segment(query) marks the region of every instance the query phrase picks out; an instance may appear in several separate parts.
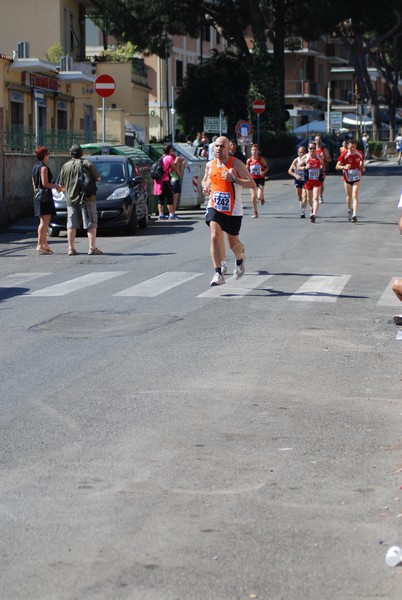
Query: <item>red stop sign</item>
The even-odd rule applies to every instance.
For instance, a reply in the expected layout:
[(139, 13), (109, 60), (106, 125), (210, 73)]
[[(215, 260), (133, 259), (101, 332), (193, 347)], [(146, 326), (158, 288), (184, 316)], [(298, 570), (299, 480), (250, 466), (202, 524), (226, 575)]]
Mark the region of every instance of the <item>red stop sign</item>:
[(98, 95), (104, 98), (111, 96), (115, 92), (116, 86), (114, 79), (110, 75), (106, 74), (100, 74), (96, 79), (94, 85), (95, 90)]
[(266, 107), (265, 101), (261, 100), (254, 100), (253, 104), (252, 105), (252, 110), (257, 114), (261, 114), (265, 111)]

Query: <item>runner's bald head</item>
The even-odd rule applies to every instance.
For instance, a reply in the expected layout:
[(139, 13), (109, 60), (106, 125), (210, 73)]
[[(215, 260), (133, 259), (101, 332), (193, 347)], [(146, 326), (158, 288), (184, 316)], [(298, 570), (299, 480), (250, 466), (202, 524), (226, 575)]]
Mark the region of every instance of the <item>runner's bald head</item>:
[(230, 143), (228, 138), (224, 136), (221, 136), (217, 138), (215, 142), (215, 146), (220, 146), (224, 145), (227, 149), (229, 149), (229, 145)]
[(214, 149), (214, 151), (215, 157), (221, 161), (226, 161), (229, 155), (229, 139), (224, 136), (220, 136), (220, 138), (219, 136), (215, 142)]

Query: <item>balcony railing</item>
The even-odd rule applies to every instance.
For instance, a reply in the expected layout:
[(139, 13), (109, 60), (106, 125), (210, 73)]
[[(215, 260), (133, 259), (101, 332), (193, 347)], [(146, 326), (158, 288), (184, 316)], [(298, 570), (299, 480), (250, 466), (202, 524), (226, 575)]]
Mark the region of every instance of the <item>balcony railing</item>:
[[(90, 143), (96, 141), (96, 132), (83, 132), (69, 131), (62, 129), (49, 130), (40, 128), (39, 133), (39, 144), (47, 147), (50, 153), (63, 153), (68, 152), (70, 147), (74, 144), (79, 144)], [(16, 125), (4, 129), (4, 152), (27, 153), (33, 153), (36, 146), (36, 135), (34, 129)]]
[(302, 80), (287, 80), (285, 83), (285, 94), (292, 96), (302, 96), (306, 95), (311, 96), (315, 96), (319, 95), (319, 83), (306, 79)]
[(144, 59), (134, 58), (133, 57), (132, 61), (132, 74), (131, 78), (132, 82), (144, 86), (148, 86), (148, 74), (149, 68), (145, 64)]

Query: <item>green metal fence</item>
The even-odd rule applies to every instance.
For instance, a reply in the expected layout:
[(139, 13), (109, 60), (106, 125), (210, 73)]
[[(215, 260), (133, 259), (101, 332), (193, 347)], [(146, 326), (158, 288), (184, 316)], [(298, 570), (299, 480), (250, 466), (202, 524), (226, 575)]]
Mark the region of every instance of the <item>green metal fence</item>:
[[(57, 129), (52, 130), (44, 129), (39, 129), (39, 145), (46, 146), (51, 153), (63, 153), (68, 152), (69, 148), (74, 144), (79, 144), (90, 143), (96, 141), (96, 132), (80, 132)], [(36, 146), (36, 135), (34, 129), (14, 125), (5, 129), (4, 134), (4, 149), (7, 152), (24, 153), (33, 153)]]
[(141, 150), (142, 150), (154, 161), (158, 160), (158, 159), (163, 153), (163, 144), (143, 144), (139, 146)]

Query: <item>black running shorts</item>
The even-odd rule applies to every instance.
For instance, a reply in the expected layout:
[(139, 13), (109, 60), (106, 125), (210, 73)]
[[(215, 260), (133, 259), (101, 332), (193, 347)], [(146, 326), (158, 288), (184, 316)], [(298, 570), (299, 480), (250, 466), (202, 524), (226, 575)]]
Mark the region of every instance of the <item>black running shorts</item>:
[(239, 235), (240, 230), (242, 221), (242, 216), (230, 216), (222, 213), (213, 208), (208, 208), (206, 215), (206, 223), (209, 227), (210, 222), (214, 221), (218, 223), (223, 231), (228, 234), (235, 236)]

